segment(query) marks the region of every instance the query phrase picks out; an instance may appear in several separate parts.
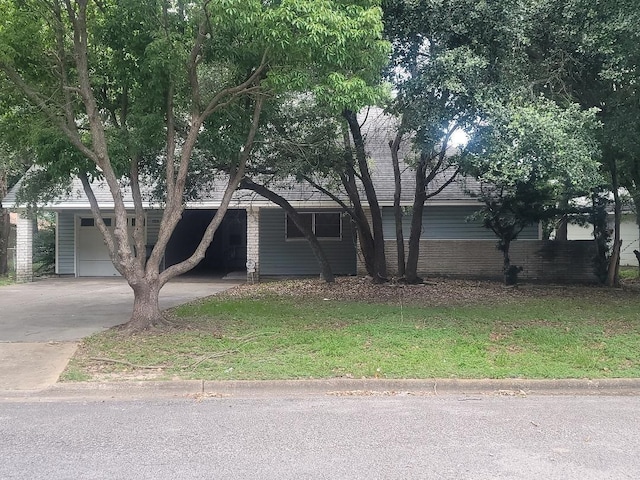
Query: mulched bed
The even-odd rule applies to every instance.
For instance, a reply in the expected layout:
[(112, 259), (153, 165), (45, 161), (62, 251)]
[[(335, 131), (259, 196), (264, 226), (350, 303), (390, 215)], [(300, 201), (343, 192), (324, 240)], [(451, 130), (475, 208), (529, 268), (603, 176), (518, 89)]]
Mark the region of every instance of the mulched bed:
[(621, 288), (610, 289), (599, 286), (573, 285), (547, 285), (523, 283), (515, 287), (506, 287), (499, 282), (455, 279), (447, 278), (430, 278), (425, 283), (417, 285), (408, 285), (396, 283), (374, 284), (369, 277), (355, 277), (337, 277), (335, 283), (328, 284), (317, 279), (296, 279), (240, 285), (220, 295), (229, 298), (256, 298), (276, 295), (285, 297), (323, 299), (349, 301), (359, 301), (368, 303), (401, 304), (424, 306), (449, 306), (483, 304), (505, 304), (528, 298), (553, 297), (560, 298), (583, 297), (593, 298), (614, 296), (622, 298), (639, 295), (640, 289), (638, 283), (629, 282)]

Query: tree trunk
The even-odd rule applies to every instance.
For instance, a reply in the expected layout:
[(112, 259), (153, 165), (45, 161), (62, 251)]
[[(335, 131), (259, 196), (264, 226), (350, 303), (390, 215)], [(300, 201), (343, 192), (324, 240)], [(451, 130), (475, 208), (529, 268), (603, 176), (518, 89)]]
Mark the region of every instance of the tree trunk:
[(560, 219), (557, 226), (555, 240), (558, 241), (568, 241), (568, 218), (565, 213)]
[(505, 285), (513, 285), (516, 283), (512, 277), (512, 271), (511, 273), (512, 268), (509, 253), (511, 240), (507, 241), (503, 241), (501, 247), (503, 254), (503, 277)]
[(347, 210), (356, 226), (360, 250), (363, 256), (366, 270), (368, 274), (375, 282), (379, 275), (376, 264), (376, 256), (375, 243), (368, 219), (364, 211), (355, 179), (356, 176), (352, 160), (349, 132), (345, 130), (343, 133), (343, 140), (345, 148), (345, 164), (344, 171), (340, 173), (340, 179), (353, 207)]
[(421, 162), (416, 168), (415, 174), (416, 182), (411, 224), (411, 228), (405, 276), (407, 283), (412, 284), (422, 283), (422, 279), (417, 274), (420, 246), (420, 240), (422, 232), (422, 221), (425, 201), (426, 197), (424, 171), (425, 165)]
[(364, 188), (371, 214), (373, 235), (375, 271), (374, 282), (381, 283), (387, 281), (387, 272), (381, 209), (377, 199), (374, 185), (369, 171), (365, 146), (359, 122), (355, 113), (349, 110), (345, 110), (343, 114), (347, 121), (354, 143), (357, 162), (359, 167), (360, 179)]
[(156, 278), (155, 281), (149, 281), (145, 279), (136, 283), (130, 284), (134, 292), (134, 304), (131, 318), (123, 327), (126, 331), (136, 332), (159, 326), (164, 323), (164, 318), (159, 307), (159, 296), (160, 288), (159, 283)]
[(394, 175), (395, 188), (394, 193), (394, 208), (395, 228), (397, 251), (398, 277), (403, 278), (405, 277), (406, 270), (403, 225), (403, 214), (401, 204), (401, 177), (398, 154), (402, 138), (402, 134), (399, 130), (394, 140), (389, 142), (391, 153)]
[[(559, 220), (557, 225), (555, 239), (558, 241), (568, 241), (568, 216), (565, 212)], [(560, 201), (560, 211), (566, 212), (569, 207), (569, 203), (568, 198), (562, 197)]]
[(621, 242), (622, 244), (620, 227), (621, 221), (621, 204), (619, 196), (619, 181), (616, 161), (613, 159), (610, 166), (612, 179), (612, 187), (614, 199), (614, 230), (613, 249), (609, 260), (609, 264), (606, 285), (610, 287), (619, 286), (619, 273)]
[(303, 234), (308, 242), (321, 269), (321, 279), (328, 283), (333, 283), (335, 280), (331, 266), (315, 234), (303, 223), (300, 215), (290, 203), (284, 198), (262, 185), (257, 184), (250, 179), (244, 177), (238, 188), (251, 190), (278, 205), (285, 210), (296, 226)]

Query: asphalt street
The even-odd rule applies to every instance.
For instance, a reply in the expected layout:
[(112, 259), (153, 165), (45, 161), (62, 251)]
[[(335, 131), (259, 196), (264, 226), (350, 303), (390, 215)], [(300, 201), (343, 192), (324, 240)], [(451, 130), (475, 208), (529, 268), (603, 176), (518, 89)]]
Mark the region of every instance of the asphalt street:
[(563, 397), (444, 396), (346, 397), (329, 395), (297, 398), (284, 396), (263, 399), (185, 398), (171, 400), (12, 402), (0, 403), (0, 479), (174, 479), (179, 478), (276, 479), (640, 479), (640, 434), (638, 427), (640, 404), (639, 397)]

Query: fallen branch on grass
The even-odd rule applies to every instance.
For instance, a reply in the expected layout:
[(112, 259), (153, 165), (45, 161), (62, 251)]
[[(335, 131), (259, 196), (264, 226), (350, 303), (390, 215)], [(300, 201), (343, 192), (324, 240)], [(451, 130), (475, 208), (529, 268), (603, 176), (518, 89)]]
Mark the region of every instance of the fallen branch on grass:
[(120, 364), (132, 367), (132, 368), (145, 369), (153, 369), (155, 370), (164, 368), (161, 366), (139, 365), (127, 361), (107, 358), (103, 357), (91, 357), (90, 360), (111, 363)]
[(196, 367), (204, 361), (222, 357), (226, 356), (231, 354), (238, 353), (238, 350), (227, 350), (229, 351), (225, 351), (207, 355), (202, 356), (202, 357), (192, 364), (185, 368), (189, 368), (192, 369)]

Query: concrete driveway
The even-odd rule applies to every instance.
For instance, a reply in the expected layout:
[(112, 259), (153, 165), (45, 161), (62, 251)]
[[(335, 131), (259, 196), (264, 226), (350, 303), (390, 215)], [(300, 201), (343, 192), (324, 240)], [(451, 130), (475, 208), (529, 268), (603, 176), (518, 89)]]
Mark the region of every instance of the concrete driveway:
[[(128, 321), (133, 303), (133, 291), (122, 278), (66, 278), (42, 280), (27, 284), (19, 284), (0, 287), (0, 390), (27, 390), (44, 388), (54, 383), (75, 351), (79, 339)], [(238, 284), (238, 281), (209, 278), (188, 277), (175, 279), (167, 284), (160, 293), (160, 307), (164, 309), (218, 293)]]
[[(130, 318), (133, 302), (133, 291), (122, 278), (66, 278), (64, 279), (46, 279), (27, 284), (18, 284), (0, 287), (0, 342), (22, 342), (75, 341), (92, 334), (125, 322)], [(218, 293), (240, 283), (239, 282), (197, 277), (193, 278), (176, 279), (165, 285), (160, 294), (160, 307), (164, 309)]]

